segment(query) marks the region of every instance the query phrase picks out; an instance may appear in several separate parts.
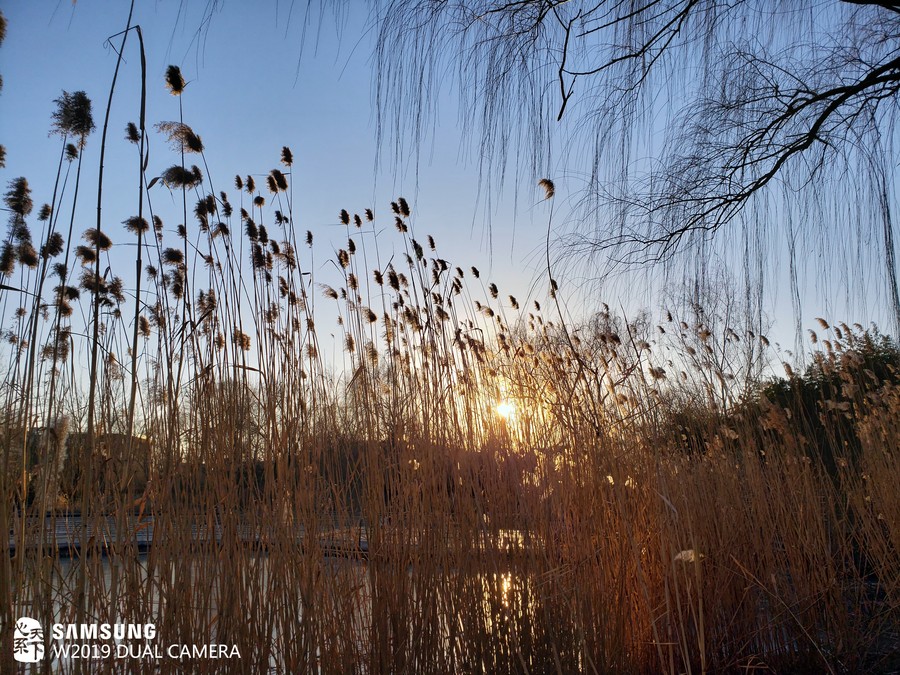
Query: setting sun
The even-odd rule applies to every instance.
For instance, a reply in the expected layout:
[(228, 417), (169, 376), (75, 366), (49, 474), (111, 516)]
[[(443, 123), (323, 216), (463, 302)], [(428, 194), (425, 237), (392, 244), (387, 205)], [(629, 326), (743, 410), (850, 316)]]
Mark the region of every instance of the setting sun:
[(514, 403), (507, 400), (503, 400), (496, 405), (495, 410), (498, 415), (505, 420), (508, 421), (514, 418), (516, 413), (516, 407)]

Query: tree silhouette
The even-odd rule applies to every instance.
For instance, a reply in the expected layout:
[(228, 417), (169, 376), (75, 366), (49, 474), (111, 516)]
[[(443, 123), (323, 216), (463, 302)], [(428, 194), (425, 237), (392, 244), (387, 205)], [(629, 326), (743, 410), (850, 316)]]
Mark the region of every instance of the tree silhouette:
[(588, 258), (597, 274), (630, 266), (672, 261), (684, 252), (706, 264), (715, 254), (710, 242), (724, 238), (761, 285), (775, 235), (786, 238), (795, 306), (799, 315), (798, 267), (805, 247), (830, 258), (835, 267), (821, 272), (842, 282), (849, 273), (838, 268), (849, 258), (870, 279), (873, 265), (882, 271), (886, 302), (900, 332), (900, 314), (892, 218), (893, 151), (900, 80), (900, 2), (865, 0), (451, 0), (396, 0), (376, 6), (378, 135), (400, 157), (421, 146), (446, 101), (441, 92), (452, 81), (461, 99), (460, 121), (474, 142), (481, 173), (487, 185), (502, 186), (511, 170), (519, 178), (536, 179), (549, 172), (582, 182), (573, 212), (577, 224), (567, 242)]

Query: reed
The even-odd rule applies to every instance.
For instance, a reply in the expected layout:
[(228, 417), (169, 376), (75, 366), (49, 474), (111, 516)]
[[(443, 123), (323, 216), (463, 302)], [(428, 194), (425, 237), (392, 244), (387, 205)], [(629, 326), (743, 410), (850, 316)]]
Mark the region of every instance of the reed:
[[(94, 663), (87, 669), (162, 672), (527, 672), (531, 673), (888, 672), (895, 667), (900, 616), (898, 462), (900, 352), (895, 342), (859, 327), (820, 325), (810, 370), (778, 379), (770, 366), (782, 360), (763, 336), (746, 333), (716, 310), (625, 317), (602, 307), (583, 321), (560, 320), (559, 285), (553, 280), (547, 298), (513, 299), (496, 283), (440, 257), (438, 242), (420, 230), (407, 200), (396, 199), (387, 218), (338, 211), (347, 243), (331, 254), (317, 251), (311, 233), (297, 241), (289, 148), (265, 180), (265, 196), (251, 177), (234, 181), (239, 197), (212, 190), (208, 167), (187, 167), (184, 153), (203, 154), (200, 138), (183, 119), (184, 78), (170, 68), (165, 80), (179, 99), (179, 121), (156, 126), (175, 145), (175, 163), (160, 176), (146, 175), (144, 114), (126, 137), (139, 147), (139, 195), (122, 233), (90, 229), (76, 252), (83, 268), (80, 289), (68, 285), (73, 234), (58, 242), (52, 224), (72, 213), (57, 179), (37, 275), (23, 249), (28, 183), (14, 182), (6, 196), (13, 214), (8, 243), (19, 253), (4, 271), (4, 303), (19, 303), (11, 289), (34, 289), (22, 312), (7, 314), (1, 521), (16, 549), (0, 563), (4, 641), (10, 638), (12, 616), (29, 615), (42, 621), (153, 622), (161, 644), (236, 644), (240, 661)], [(45, 517), (81, 513), (81, 549), (72, 560), (52, 545)], [(193, 220), (169, 233), (153, 190), (180, 193), (180, 217), (193, 205)], [(320, 332), (335, 316), (342, 355), (326, 358)], [(89, 124), (77, 132), (79, 171)], [(135, 265), (139, 275), (126, 283), (116, 271)], [(134, 259), (120, 243), (127, 235), (137, 239)], [(50, 269), (60, 282), (49, 294), (43, 280)], [(153, 545), (139, 548), (150, 518)], [(65, 249), (67, 258), (58, 270), (48, 260)], [(323, 258), (333, 257), (333, 273), (321, 272)], [(4, 648), (4, 673), (16, 666)], [(75, 672), (69, 662), (54, 665), (57, 672)], [(112, 272), (97, 275), (101, 256)]]

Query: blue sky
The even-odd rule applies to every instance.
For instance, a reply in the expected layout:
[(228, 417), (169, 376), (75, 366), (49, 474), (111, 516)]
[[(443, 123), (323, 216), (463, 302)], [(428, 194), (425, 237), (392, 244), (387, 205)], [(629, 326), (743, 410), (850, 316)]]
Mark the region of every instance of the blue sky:
[[(229, 192), (234, 173), (263, 175), (278, 164), (281, 146), (290, 145), (296, 158), (294, 184), (304, 229), (334, 225), (341, 207), (355, 212), (371, 206), (386, 215), (390, 200), (404, 195), (413, 207), (419, 229), (432, 231), (447, 258), (454, 249), (472, 264), (489, 267), (492, 259), (498, 274), (521, 269), (521, 262), (543, 238), (536, 223), (536, 237), (528, 238), (532, 201), (520, 198), (516, 224), (511, 196), (500, 204), (492, 217), (493, 257), (483, 217), (476, 217), (477, 180), (473, 168), (462, 161), (455, 108), (437, 122), (435, 141), (423, 150), (417, 176), (412, 167), (384, 167), (376, 174), (375, 120), (369, 59), (372, 49), (364, 12), (348, 13), (339, 31), (332, 16), (326, 13), (320, 35), (313, 26), (304, 34), (299, 9), (287, 23), (287, 3), (260, 8), (251, 3), (229, 3), (215, 14), (209, 32), (198, 36), (201, 6), (179, 16), (179, 2), (138, 3), (134, 22), (141, 25), (146, 45), (148, 69), (148, 121), (178, 119), (178, 100), (168, 94), (163, 79), (167, 64), (178, 64), (189, 83), (183, 98), (185, 119), (203, 138), (213, 180)], [(3, 134), (8, 166), (2, 170), (2, 182), (23, 174), (31, 181), (36, 203), (51, 189), (59, 145), (57, 138), (48, 138), (54, 99), (63, 91), (85, 90), (92, 100), (98, 129), (89, 140), (85, 162), (96, 164), (102, 119), (116, 55), (105, 39), (124, 28), (128, 4), (81, 0), (70, 2), (3, 3), (10, 29), (0, 55), (3, 78)], [(108, 222), (115, 225), (131, 212), (118, 217), (115, 187), (132, 188), (127, 172), (132, 164), (133, 148), (122, 139), (125, 123), (137, 120), (140, 69), (136, 41), (132, 34), (113, 103), (105, 180), (110, 181)], [(150, 174), (171, 164), (174, 157), (158, 134), (152, 140)], [(85, 199), (84, 216), (89, 219), (93, 206)], [(134, 208), (129, 197), (122, 208)], [(83, 194), (93, 193), (89, 181)], [(540, 223), (547, 213), (534, 214)], [(511, 256), (517, 264), (503, 265)], [(519, 240), (513, 245), (514, 226)]]
[[(417, 171), (412, 158), (403, 166), (377, 165), (371, 59), (373, 40), (363, 3), (352, 3), (339, 15), (311, 16), (304, 32), (304, 3), (298, 3), (288, 21), (290, 3), (225, 3), (205, 32), (200, 29), (205, 3), (138, 2), (134, 22), (141, 25), (146, 43), (148, 70), (148, 122), (178, 119), (178, 100), (167, 93), (163, 77), (168, 64), (178, 64), (189, 83), (182, 99), (185, 119), (204, 140), (213, 188), (234, 194), (233, 175), (264, 174), (277, 165), (283, 144), (294, 150), (295, 228), (314, 231), (322, 260), (325, 238), (341, 246), (343, 229), (335, 226), (341, 207), (355, 213), (372, 206), (391, 239), (390, 200), (404, 195), (412, 205), (417, 235), (434, 234), (441, 256), (455, 264), (480, 267), (485, 277), (522, 300), (532, 295), (543, 296), (543, 247), (549, 209), (534, 186), (505, 191), (486, 214), (474, 164), (457, 122), (457, 104), (448, 90), (427, 146), (422, 148)], [(93, 101), (97, 131), (88, 141), (84, 179), (76, 221), (78, 233), (94, 224), (100, 131), (116, 54), (105, 40), (124, 28), (129, 3), (91, 0), (1, 3), (9, 28), (0, 56), (4, 86), (0, 100), (0, 135), (7, 149), (7, 168), (0, 170), (0, 184), (22, 174), (30, 180), (36, 205), (50, 200), (60, 139), (48, 136), (54, 99), (63, 91), (85, 90)], [(134, 213), (134, 148), (122, 138), (126, 122), (137, 120), (140, 87), (137, 42), (132, 34), (113, 103), (105, 174), (104, 227), (115, 243), (127, 240), (121, 222)], [(590, 293), (572, 301), (573, 308), (606, 301), (612, 306), (660, 308), (663, 299), (621, 284), (600, 299)], [(768, 310), (780, 326), (775, 336), (792, 345), (792, 321), (783, 270), (773, 274)], [(822, 306), (813, 260), (805, 271), (809, 296), (805, 299), (804, 326), (818, 314), (841, 309)], [(177, 159), (159, 134), (152, 134), (149, 173), (153, 176)], [(158, 184), (153, 196), (170, 230), (176, 225), (181, 201)], [(562, 214), (566, 193), (565, 166), (557, 166), (557, 211)], [(112, 257), (123, 256), (119, 273), (127, 278), (131, 253), (127, 247), (113, 248)], [(848, 316), (866, 322), (871, 316)]]
[[(296, 229), (313, 231), (323, 260), (325, 238), (342, 246), (344, 227), (337, 227), (340, 208), (359, 213), (370, 206), (381, 217), (389, 247), (393, 232), (389, 201), (403, 195), (411, 203), (417, 235), (433, 234), (441, 256), (465, 267), (476, 265), (505, 292), (525, 298), (540, 270), (548, 207), (537, 203), (537, 191), (519, 197), (517, 204), (509, 191), (492, 212), (489, 230), (484, 211), (475, 208), (479, 187), (474, 167), (463, 160), (455, 107), (435, 122), (434, 140), (422, 150), (417, 172), (411, 157), (406, 166), (375, 169), (377, 154), (370, 59), (372, 44), (365, 12), (350, 11), (336, 19), (328, 12), (304, 31), (300, 8), (288, 19), (288, 4), (225, 3), (206, 33), (200, 32), (203, 4), (189, 2), (183, 12), (176, 1), (137, 2), (134, 21), (143, 28), (148, 68), (148, 123), (178, 119), (178, 100), (167, 92), (163, 77), (168, 64), (178, 64), (188, 84), (183, 97), (184, 118), (203, 139), (213, 188), (234, 195), (233, 175), (264, 174), (278, 165), (283, 144), (294, 152), (293, 179)], [(75, 232), (93, 226), (96, 218), (96, 180), (101, 128), (116, 56), (106, 39), (124, 28), (129, 4), (80, 0), (71, 2), (3, 2), (9, 32), (0, 52), (2, 138), (7, 150), (7, 168), (0, 170), (0, 184), (20, 175), (29, 178), (36, 205), (50, 201), (61, 139), (48, 136), (54, 100), (63, 91), (84, 90), (92, 100), (97, 131), (88, 139)], [(115, 244), (128, 240), (121, 222), (135, 211), (136, 172), (134, 147), (123, 139), (125, 123), (139, 119), (140, 65), (137, 39), (130, 35), (113, 102), (104, 181), (103, 224)], [(155, 175), (178, 159), (159, 134), (152, 133), (148, 174)], [(154, 201), (170, 231), (177, 224), (181, 198), (154, 186)], [(133, 250), (113, 246), (111, 261), (124, 263), (116, 271), (128, 280)]]

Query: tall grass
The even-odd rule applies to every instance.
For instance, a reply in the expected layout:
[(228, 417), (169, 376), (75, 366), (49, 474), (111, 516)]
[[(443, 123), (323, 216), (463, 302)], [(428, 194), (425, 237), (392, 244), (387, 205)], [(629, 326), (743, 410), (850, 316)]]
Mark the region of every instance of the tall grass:
[[(213, 190), (207, 168), (187, 167), (187, 153), (203, 154), (200, 138), (183, 119), (159, 126), (176, 148), (175, 162), (158, 177), (145, 174), (143, 117), (126, 135), (140, 150), (139, 200), (120, 232), (90, 230), (75, 251), (82, 274), (72, 286), (68, 252), (76, 241), (42, 249), (34, 265), (26, 247), (28, 183), (10, 186), (12, 264), (4, 268), (3, 302), (23, 309), (7, 316), (7, 364), (2, 425), (3, 467), (0, 524), (17, 548), (0, 562), (3, 672), (11, 672), (12, 620), (24, 614), (48, 623), (75, 621), (80, 606), (92, 622), (155, 622), (161, 644), (236, 643), (241, 661), (92, 663), (86, 668), (178, 672), (526, 672), (530, 673), (885, 672), (898, 667), (900, 511), (896, 450), (900, 423), (896, 346), (858, 328), (827, 326), (813, 370), (762, 386), (766, 364), (780, 360), (764, 336), (737, 332), (725, 317), (693, 311), (653, 324), (648, 315), (622, 317), (602, 308), (581, 324), (562, 320), (552, 299), (518, 301), (479, 274), (442, 259), (433, 238), (419, 231), (407, 202), (399, 198), (385, 215), (338, 213), (347, 243), (325, 256), (294, 216), (290, 149), (264, 181), (236, 177), (237, 195)], [(81, 549), (71, 561), (60, 556), (43, 517), (79, 511)], [(58, 180), (40, 239), (47, 243), (77, 190)], [(179, 192), (190, 224), (166, 227), (157, 193)], [(337, 317), (343, 353), (337, 360), (324, 357), (321, 323)], [(140, 275), (127, 288), (117, 271), (136, 261)], [(139, 536), (152, 526), (153, 544), (145, 554), (138, 550)], [(59, 276), (58, 288), (45, 292), (47, 269)], [(324, 277), (322, 262), (331, 257), (334, 273)], [(80, 170), (88, 128), (76, 152)], [(52, 668), (74, 673), (69, 661)]]

